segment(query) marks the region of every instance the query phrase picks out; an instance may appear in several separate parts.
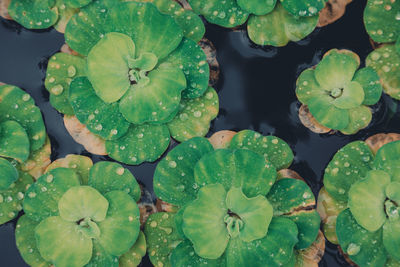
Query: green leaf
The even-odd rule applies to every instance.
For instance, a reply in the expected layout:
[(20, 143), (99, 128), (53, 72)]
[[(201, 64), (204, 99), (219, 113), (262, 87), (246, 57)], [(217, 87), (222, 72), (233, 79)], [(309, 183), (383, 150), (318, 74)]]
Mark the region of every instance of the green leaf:
[(400, 141), (395, 141), (384, 145), (377, 151), (376, 156), (374, 163), (375, 168), (379, 170), (382, 170), (390, 174), (392, 181), (396, 181), (400, 182), (400, 167), (398, 163), (398, 161), (400, 158)]
[(367, 31), (370, 36), (375, 42), (382, 43), (387, 43), (396, 41), (400, 34), (400, 22), (399, 18), (400, 6), (391, 0), (384, 0), (380, 2), (372, 1), (368, 1), (366, 7), (364, 11), (364, 23)]
[(366, 106), (358, 106), (358, 107), (350, 109), (349, 112), (349, 123), (347, 127), (343, 129), (339, 130), (343, 133), (348, 135), (357, 133), (358, 131), (367, 127), (370, 123), (372, 119), (372, 112), (370, 108)]
[(41, 112), (34, 102), (30, 95), (26, 93), (18, 87), (7, 85), (2, 85), (0, 88), (0, 99), (2, 99), (0, 107), (0, 121), (12, 120), (17, 122), (24, 128), (28, 135), (32, 152), (42, 147), (45, 142), (46, 136), (46, 132)]
[(140, 124), (148, 122), (163, 122), (169, 119), (171, 114), (175, 114), (179, 107), (182, 92), (186, 87), (186, 80), (182, 71), (177, 67), (167, 63), (165, 63), (160, 65), (155, 69), (149, 72), (147, 76), (149, 80), (147, 84), (142, 86), (139, 84), (132, 86), (122, 98), (119, 105), (120, 111), (128, 121), (134, 124)]
[(146, 254), (146, 241), (144, 233), (140, 231), (139, 235), (134, 245), (124, 254), (119, 258), (119, 266), (124, 267), (135, 267), (137, 266), (141, 263), (142, 259)]
[(229, 234), (224, 219), (228, 212), (227, 208), (225, 204), (226, 194), (224, 187), (220, 184), (214, 184), (202, 187), (198, 193), (198, 198), (186, 206), (183, 216), (183, 223), (182, 227), (186, 237), (192, 242), (195, 252), (201, 257), (209, 259), (217, 259), (223, 254), (229, 241)]
[(97, 222), (103, 221), (105, 219), (107, 212), (109, 203), (98, 191), (93, 188), (89, 186), (77, 186), (71, 188), (63, 194), (58, 203), (58, 207), (60, 216), (64, 220), (72, 222), (76, 222), (82, 219), (91, 219)]
[(233, 28), (240, 25), (244, 24), (248, 18), (249, 14), (242, 9), (241, 9), (236, 0), (228, 0), (224, 1), (218, 0), (217, 1), (213, 0), (197, 1), (199, 0), (187, 0), (195, 12), (204, 16), (208, 22), (224, 27), (229, 28)]
[(308, 69), (307, 69), (301, 73), (297, 80), (296, 85), (296, 95), (299, 101), (303, 104), (307, 105), (308, 101), (312, 98), (324, 94), (324, 90), (323, 89), (318, 83), (318, 82), (315, 77), (315, 70), (312, 68)]
[(87, 5), (93, 1), (91, 0), (64, 0), (65, 4), (71, 7), (76, 8), (81, 8), (85, 6), (86, 5)]
[(296, 16), (314, 16), (318, 15), (318, 12), (322, 10), (325, 6), (325, 2), (327, 2), (327, 0), (284, 0), (286, 1), (281, 0), (281, 2), (285, 9), (293, 15)]
[(342, 109), (348, 109), (355, 108), (359, 106), (363, 103), (364, 99), (364, 91), (362, 86), (357, 82), (352, 81), (344, 86), (340, 97), (337, 98), (332, 102), (337, 108)]
[(181, 69), (185, 75), (187, 82), (186, 89), (182, 93), (183, 98), (194, 98), (201, 97), (207, 89), (208, 87), (210, 72), (209, 66), (207, 62), (207, 58), (204, 52), (200, 46), (193, 41), (189, 39), (184, 38), (183, 40), (176, 50), (170, 54), (167, 58), (164, 59), (164, 62), (168, 62)]
[(179, 244), (172, 252), (170, 257), (170, 261), (172, 266), (184, 266), (201, 267), (199, 266), (221, 267), (225, 266), (225, 258), (221, 257), (217, 259), (209, 259), (203, 258), (197, 255), (194, 250), (189, 240), (185, 240)]
[(91, 169), (90, 171), (88, 184), (97, 190), (103, 195), (111, 191), (116, 190), (124, 191), (130, 195), (136, 202), (140, 199), (141, 195), (141, 191), (140, 187), (135, 178), (129, 170), (125, 168), (121, 165), (113, 162), (102, 161), (96, 163)]
[(392, 182), (388, 184), (385, 189), (385, 193), (388, 199), (393, 201), (397, 203), (400, 202), (400, 182)]
[(170, 137), (168, 129), (165, 125), (160, 125), (145, 124), (136, 126), (131, 125), (126, 134), (122, 137), (114, 141), (106, 141), (106, 150), (111, 158), (126, 164), (134, 165), (138, 165), (144, 162), (152, 162), (158, 159), (168, 148), (170, 141)]
[(210, 126), (210, 122), (217, 117), (219, 110), (219, 102), (218, 95), (213, 88), (209, 87), (207, 91), (201, 97), (192, 99), (183, 99), (181, 102), (178, 114), (167, 124), (173, 138), (178, 141), (182, 142), (197, 136), (204, 136), (208, 133)]
[(244, 0), (237, 0), (237, 4), (244, 10), (249, 13), (257, 15), (264, 15), (271, 12), (275, 7), (277, 0), (256, 0), (252, 1)]
[(344, 129), (348, 126), (350, 118), (349, 119), (349, 114), (348, 110), (340, 109), (336, 107), (333, 103), (334, 99), (328, 95), (319, 95), (321, 96), (314, 97), (309, 100), (308, 105), (310, 112), (317, 121), (324, 126), (332, 129), (339, 130)]
[(125, 192), (119, 191), (112, 191), (104, 195), (109, 203), (106, 219), (98, 223), (101, 234), (98, 240), (100, 244), (105, 250), (107, 252), (112, 255), (119, 256), (128, 251), (137, 240), (140, 230), (140, 222), (139, 218), (140, 216), (139, 209), (133, 198)]
[(16, 226), (15, 233), (16, 245), (20, 254), (26, 263), (31, 266), (40, 267), (50, 267), (51, 263), (45, 261), (40, 254), (37, 245), (35, 237), (35, 228), (40, 223), (31, 219), (26, 215), (24, 215), (19, 218)]
[(284, 178), (277, 181), (272, 187), (270, 191), (267, 196), (267, 198), (273, 207), (274, 216), (279, 216), (285, 214), (291, 213), (295, 211), (308, 206), (315, 205), (315, 198), (311, 190), (306, 183), (302, 181), (297, 179), (288, 178)]
[(183, 37), (183, 33), (180, 27), (171, 16), (167, 16), (163, 14), (151, 3), (126, 2), (115, 5), (109, 12), (107, 16), (106, 27), (106, 32), (119, 32), (127, 35), (131, 37), (136, 46), (136, 54), (137, 56), (145, 52), (150, 52), (157, 56), (160, 61), (178, 47)]
[(232, 139), (230, 143), (230, 149), (248, 149), (261, 155), (264, 156), (265, 160), (273, 165), (277, 170), (288, 168), (291, 164), (293, 160), (294, 156), (292, 151), (288, 144), (280, 138), (273, 136), (263, 136), (257, 132), (250, 130), (244, 130), (237, 133)]
[(301, 211), (298, 211), (284, 217), (291, 219), (297, 225), (298, 231), (298, 242), (295, 247), (298, 249), (305, 249), (311, 246), (316, 239), (320, 228), (321, 218), (316, 210), (305, 210)]
[(384, 246), (390, 257), (394, 259), (399, 261), (400, 260), (400, 256), (398, 252), (400, 248), (400, 222), (399, 220), (393, 221), (387, 220), (383, 226), (383, 242)]
[(366, 65), (374, 69), (378, 74), (381, 80), (384, 92), (396, 100), (400, 100), (400, 78), (398, 74), (400, 70), (400, 53), (397, 52), (395, 45), (390, 44), (388, 45), (384, 45), (375, 50), (369, 54), (366, 60)]
[(273, 215), (273, 210), (272, 206), (269, 202), (265, 197), (261, 195), (251, 198), (246, 197), (242, 192), (241, 188), (232, 187), (227, 194), (226, 203), (228, 209), (232, 212), (238, 215), (243, 222), (243, 226), (240, 230), (239, 237), (246, 242), (250, 242), (262, 238), (267, 234), (269, 225), (272, 219)]
[(175, 214), (171, 213), (161, 212), (150, 214), (147, 220), (144, 228), (144, 232), (146, 237), (147, 249), (148, 253), (151, 263), (155, 266), (160, 266), (171, 267), (170, 259), (170, 255), (172, 251), (182, 240), (182, 238), (179, 234), (176, 228), (175, 219)]
[(70, 48), (82, 55), (87, 56), (92, 48), (97, 42), (103, 38), (106, 32), (104, 28), (106, 23), (106, 17), (108, 10), (105, 1), (93, 1), (91, 4), (81, 9), (80, 8), (80, 12), (71, 17), (70, 21), (67, 25), (65, 31), (65, 39)]
[[(0, 193), (2, 189), (3, 190), (7, 190), (10, 186), (13, 183), (18, 179), (19, 175), (17, 169), (9, 161), (5, 159), (0, 157)], [(2, 198), (3, 201), (0, 202), (2, 202), (5, 200)]]
[(384, 266), (387, 259), (386, 252), (382, 243), (382, 229), (375, 232), (367, 231), (358, 224), (351, 214), (350, 210), (346, 209), (340, 213), (337, 219), (336, 230), (339, 242), (342, 249), (350, 258), (355, 263), (360, 266)]
[(90, 82), (86, 77), (78, 77), (72, 82), (69, 93), (69, 99), (75, 114), (79, 121), (83, 124), (93, 133), (107, 140), (112, 140), (117, 139), (123, 136), (127, 133), (130, 124), (119, 111), (119, 103), (114, 103), (108, 104), (104, 102), (96, 95)]
[(25, 213), (32, 219), (39, 221), (51, 216), (55, 216), (59, 215), (58, 204), (59, 201), (66, 191), (72, 187), (79, 186), (80, 184), (79, 177), (73, 170), (64, 168), (59, 168), (50, 171), (38, 178), (36, 182), (30, 186), (25, 195), (23, 205)]
[(25, 195), (26, 190), (30, 187), (33, 182), (33, 178), (28, 174), (21, 171), (19, 173), (19, 178), (5, 190), (0, 190), (0, 225), (9, 221), (15, 218), (22, 209), (22, 202)]
[(61, 158), (54, 161), (46, 168), (46, 172), (47, 172), (53, 169), (60, 168), (66, 168), (73, 169), (80, 179), (80, 184), (82, 185), (86, 185), (88, 184), (89, 174), (89, 170), (92, 168), (93, 164), (92, 160), (88, 157), (79, 155), (70, 154), (65, 157), (66, 158)]
[(92, 257), (90, 261), (85, 267), (95, 267), (102, 266), (113, 267), (117, 267), (119, 266), (118, 257), (109, 254), (99, 243), (96, 239), (93, 239), (93, 246)]
[(371, 150), (365, 142), (359, 141), (354, 141), (341, 148), (334, 156), (325, 170), (324, 179), (324, 185), (329, 194), (336, 200), (347, 202), (349, 189), (356, 182), (366, 176), (368, 172), (372, 169), (374, 156)]
[(50, 262), (57, 266), (76, 266), (76, 267), (85, 265), (89, 262), (92, 256), (92, 243), (91, 239), (85, 236), (82, 232), (78, 230), (78, 225), (74, 222), (70, 222), (64, 221), (60, 216), (52, 216), (54, 217), (49, 217), (40, 222), (38, 226), (35, 229), (35, 237), (37, 242), (37, 246), (41, 255), (45, 260)]
[(20, 24), (26, 28), (31, 29), (45, 29), (50, 27), (55, 24), (58, 19), (58, 13), (57, 8), (51, 6), (50, 1), (36, 0), (12, 0), (8, 7), (8, 12), (11, 17)]
[(14, 159), (20, 162), (24, 162), (28, 159), (30, 152), (30, 148), (29, 139), (27, 134), (24, 128), (18, 123), (14, 121), (5, 121), (0, 123), (0, 156)]
[(231, 239), (228, 246), (226, 253), (227, 266), (251, 266), (260, 267), (264, 266), (273, 267), (279, 267), (289, 262), (292, 256), (294, 247), (298, 241), (297, 237), (298, 233), (297, 228), (295, 223), (288, 219), (280, 217), (274, 217), (269, 227), (267, 236), (264, 238), (256, 240), (252, 242), (245, 242), (238, 238)]
[(84, 59), (80, 57), (64, 53), (57, 53), (50, 58), (47, 68), (46, 73), (45, 86), (47, 90), (50, 94), (50, 101), (53, 107), (63, 114), (72, 115), (74, 114), (71, 105), (68, 100), (69, 92), (69, 88), (71, 83), (73, 79), (77, 77), (84, 76), (86, 72), (86, 63)]
[(197, 162), (205, 155), (213, 150), (212, 146), (207, 139), (200, 137), (196, 137), (176, 146), (159, 162), (154, 173), (153, 186), (156, 196), (164, 201), (174, 205), (182, 206), (194, 199), (195, 199), (199, 185), (195, 183), (194, 172), (194, 168)]
[(383, 90), (380, 81), (379, 77), (375, 70), (370, 67), (366, 67), (361, 69), (356, 72), (354, 77), (354, 81), (358, 82), (363, 88), (364, 92), (364, 100), (362, 104), (367, 105), (373, 105), (377, 103), (381, 97), (382, 91)]
[(129, 36), (120, 33), (112, 32), (105, 35), (90, 51), (87, 58), (87, 76), (92, 85), (97, 96), (105, 102), (110, 103), (118, 101), (130, 87), (130, 81), (128, 75), (130, 68), (128, 61), (135, 58), (135, 44)]
[(285, 10), (281, 4), (277, 3), (277, 4), (274, 10), (268, 14), (261, 16), (251, 15), (247, 24), (247, 29), (249, 37), (253, 42), (259, 45), (270, 45), (278, 47), (287, 45), (290, 40), (296, 42), (301, 40), (313, 32), (317, 25), (318, 21), (318, 16), (308, 17), (302, 17), (294, 16)]
[(195, 181), (200, 186), (208, 185), (217, 183), (223, 185), (227, 192), (232, 187), (242, 187), (243, 193), (248, 197), (255, 197), (259, 195), (266, 195), (275, 181), (277, 174), (275, 168), (266, 162), (263, 157), (249, 150), (239, 149), (234, 151), (226, 149), (219, 149), (204, 156), (198, 161), (194, 169)]
[(350, 51), (340, 51), (336, 49), (332, 49), (326, 53), (320, 63), (316, 66), (315, 73), (316, 78), (320, 85), (324, 87), (327, 90), (339, 88), (343, 88), (352, 80), (355, 73), (359, 66), (358, 56), (354, 53)]

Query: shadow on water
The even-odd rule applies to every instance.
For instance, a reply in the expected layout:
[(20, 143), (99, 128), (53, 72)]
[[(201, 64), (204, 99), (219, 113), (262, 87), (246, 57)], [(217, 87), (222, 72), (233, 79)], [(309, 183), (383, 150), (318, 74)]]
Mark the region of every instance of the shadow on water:
[[(295, 94), (295, 83), (298, 75), (305, 69), (318, 63), (323, 54), (333, 48), (343, 48), (352, 50), (360, 56), (362, 64), (372, 48), (362, 22), (362, 14), (366, 0), (360, 0), (350, 4), (344, 17), (336, 23), (317, 30), (304, 40), (281, 48), (267, 47), (259, 47), (251, 43), (244, 31), (232, 31), (213, 25), (207, 25), (206, 37), (212, 41), (216, 47), (221, 70), (220, 81), (216, 87), (220, 97), (220, 116), (213, 122), (209, 135), (217, 131), (227, 129), (232, 130), (253, 129), (266, 135), (271, 134), (281, 137), (288, 142), (295, 154), (295, 161), (291, 167), (305, 178), (316, 195), (321, 187), (324, 169), (336, 151), (349, 142), (366, 138), (380, 132), (400, 132), (400, 118), (397, 112), (397, 103), (385, 95), (374, 108), (375, 112), (373, 121), (369, 127), (352, 136), (337, 135), (322, 135), (314, 134), (301, 125), (297, 115), (298, 105)], [(0, 81), (19, 86), (31, 94), (42, 111), (52, 144), (52, 160), (72, 153), (90, 156), (96, 162), (103, 159), (111, 160), (107, 157), (93, 156), (87, 153), (81, 145), (75, 143), (64, 128), (61, 115), (52, 108), (48, 101), (49, 95), (43, 85), (48, 58), (59, 50), (64, 42), (63, 35), (58, 33), (53, 29), (42, 31), (29, 31), (12, 22), (0, 19)], [(15, 246), (14, 231), (16, 220), (0, 227), (0, 244), (1, 266), (27, 266), (20, 257)], [(151, 192), (152, 178), (156, 163), (148, 163), (137, 166), (127, 166), (141, 183)], [(326, 253), (320, 265), (332, 267), (347, 266), (334, 245), (328, 243)], [(152, 266), (146, 257), (141, 266)]]

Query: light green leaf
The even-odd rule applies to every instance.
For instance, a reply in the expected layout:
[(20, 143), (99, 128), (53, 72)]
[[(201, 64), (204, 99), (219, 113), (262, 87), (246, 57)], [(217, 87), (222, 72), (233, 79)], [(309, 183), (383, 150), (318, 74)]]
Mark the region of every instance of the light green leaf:
[(111, 158), (126, 164), (134, 165), (138, 165), (144, 162), (152, 162), (158, 159), (168, 148), (170, 141), (170, 137), (168, 129), (165, 125), (161, 125), (143, 124), (144, 125), (135, 126), (131, 125), (126, 134), (118, 140), (112, 141), (106, 141), (106, 150)]
[(343, 129), (339, 130), (343, 133), (348, 135), (357, 133), (358, 131), (367, 127), (370, 123), (372, 119), (372, 112), (370, 108), (366, 106), (358, 106), (358, 107), (350, 109), (349, 112), (349, 123), (347, 127)]
[(146, 241), (144, 233), (140, 231), (139, 235), (134, 245), (124, 254), (119, 258), (119, 266), (124, 267), (134, 267), (138, 266), (141, 262), (146, 253)]
[(400, 182), (400, 164), (399, 166), (398, 161), (400, 158), (400, 141), (395, 141), (384, 145), (377, 151), (376, 156), (374, 163), (375, 168), (379, 170), (382, 170), (390, 174), (392, 181), (396, 181)]
[(392, 258), (399, 261), (400, 260), (400, 256), (398, 252), (400, 248), (400, 222), (399, 220), (393, 221), (387, 220), (383, 226), (383, 243), (386, 250)]
[(95, 238), (91, 241), (93, 242), (93, 246), (92, 257), (90, 261), (85, 267), (95, 267), (102, 266), (113, 267), (117, 267), (119, 266), (118, 257), (109, 254), (99, 243)]
[(324, 94), (324, 90), (323, 89), (318, 83), (318, 82), (315, 77), (315, 70), (312, 68), (304, 70), (298, 78), (296, 84), (296, 95), (299, 101), (303, 104), (307, 105), (308, 101), (312, 98)]
[(228, 211), (225, 204), (226, 194), (224, 187), (220, 184), (215, 184), (213, 185), (208, 185), (201, 188), (198, 193), (198, 198), (186, 206), (183, 216), (183, 223), (182, 227), (186, 237), (192, 242), (195, 252), (201, 257), (209, 259), (218, 259), (224, 252), (229, 240), (229, 234), (224, 219)]
[(203, 156), (197, 163), (194, 170), (195, 180), (198, 185), (201, 186), (217, 183), (223, 185), (227, 192), (232, 187), (242, 187), (243, 193), (248, 197), (255, 197), (259, 195), (266, 195), (275, 181), (277, 174), (274, 167), (267, 163), (263, 157), (249, 150), (240, 149), (236, 150), (220, 149)]
[(135, 178), (129, 170), (125, 168), (121, 165), (117, 163), (112, 162), (102, 161), (103, 162), (98, 162), (91, 168), (89, 176), (89, 180), (88, 184), (97, 190), (103, 195), (111, 191), (116, 190), (124, 191), (130, 195), (136, 202), (140, 199), (141, 195), (141, 191), (140, 187)]
[(64, 221), (60, 216), (52, 216), (54, 217), (49, 217), (40, 222), (38, 226), (35, 229), (35, 235), (37, 243), (37, 246), (41, 255), (45, 260), (50, 262), (57, 266), (64, 267), (77, 267), (82, 266), (88, 263), (92, 256), (92, 242), (90, 238), (86, 237), (83, 233), (78, 230), (79, 226), (74, 222), (70, 222)]
[(140, 216), (139, 209), (133, 198), (125, 192), (119, 191), (112, 191), (104, 195), (109, 203), (106, 219), (98, 223), (101, 234), (98, 240), (100, 244), (105, 250), (107, 252), (112, 255), (119, 256), (128, 251), (137, 240), (140, 230), (140, 222), (139, 218)]
[(243, 225), (239, 233), (239, 237), (246, 242), (250, 242), (262, 238), (267, 234), (269, 225), (272, 219), (273, 215), (273, 209), (271, 205), (265, 197), (261, 195), (251, 198), (245, 196), (240, 188), (232, 187), (227, 194), (226, 203), (228, 209), (232, 212), (238, 215), (243, 223)]
[(349, 122), (349, 114), (348, 110), (339, 109), (333, 104), (334, 98), (328, 95), (319, 95), (321, 96), (314, 97), (309, 100), (308, 105), (310, 112), (317, 121), (324, 126), (332, 129), (339, 130), (344, 129), (348, 126)]
[(273, 165), (278, 170), (289, 167), (293, 160), (294, 156), (292, 151), (288, 144), (283, 140), (277, 137), (273, 136), (263, 136), (257, 132), (250, 130), (244, 130), (237, 133), (232, 139), (230, 143), (230, 149), (248, 149), (261, 155), (264, 156), (265, 160)]
[(264, 15), (271, 12), (275, 7), (277, 0), (256, 0), (252, 1), (244, 0), (237, 0), (237, 4), (244, 10), (249, 13), (257, 15)]
[(200, 137), (196, 137), (178, 145), (167, 154), (157, 165), (154, 175), (153, 185), (154, 191), (157, 197), (171, 204), (180, 206), (184, 205), (195, 198), (199, 185), (195, 183), (194, 172), (194, 168), (197, 162), (206, 154), (214, 150), (207, 139)]
[(364, 91), (361, 85), (357, 82), (352, 81), (344, 86), (342, 89), (341, 95), (333, 100), (333, 102), (332, 102), (337, 108), (342, 109), (348, 109), (355, 108), (359, 106), (363, 103), (364, 99)]
[(219, 102), (218, 95), (213, 88), (209, 87), (207, 91), (201, 97), (192, 99), (183, 99), (181, 102), (178, 114), (167, 124), (173, 138), (178, 141), (181, 142), (185, 141), (194, 137), (205, 136), (209, 130), (211, 121), (217, 117), (219, 110)]
[(91, 0), (64, 0), (65, 4), (71, 7), (75, 8), (79, 8), (84, 7), (84, 6), (89, 4), (89, 3), (93, 1)]

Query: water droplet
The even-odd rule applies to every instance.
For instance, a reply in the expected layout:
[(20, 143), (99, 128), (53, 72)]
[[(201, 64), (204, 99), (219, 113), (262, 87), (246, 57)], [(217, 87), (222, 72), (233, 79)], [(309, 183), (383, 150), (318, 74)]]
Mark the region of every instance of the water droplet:
[(121, 167), (117, 169), (116, 172), (118, 175), (123, 175), (125, 170), (123, 167)]
[(347, 254), (352, 255), (350, 256), (358, 254), (360, 251), (360, 246), (356, 244), (352, 243), (350, 243), (347, 249)]
[(60, 95), (63, 91), (64, 89), (62, 85), (57, 85), (53, 87), (50, 89), (50, 90), (52, 94), (56, 95)]
[(168, 165), (170, 166), (168, 167), (175, 168), (177, 165), (178, 164), (174, 161), (170, 161)]
[(69, 66), (68, 69), (68, 76), (72, 78), (73, 77), (76, 75), (76, 68), (73, 66)]

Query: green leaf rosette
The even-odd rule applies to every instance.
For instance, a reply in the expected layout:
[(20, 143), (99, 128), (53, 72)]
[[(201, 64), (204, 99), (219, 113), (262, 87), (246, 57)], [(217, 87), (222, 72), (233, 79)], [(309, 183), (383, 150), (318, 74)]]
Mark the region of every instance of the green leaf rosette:
[(368, 0), (367, 5), (364, 11), (364, 22), (366, 30), (373, 41), (379, 44), (375, 50), (368, 55), (366, 62), (367, 66), (373, 68), (379, 75), (385, 92), (391, 97), (397, 100), (400, 100), (400, 52), (399, 48), (400, 42), (400, 3), (397, 1), (388, 0), (378, 1)]
[(259, 45), (270, 45), (278, 47), (287, 45), (289, 41), (298, 41), (306, 37), (316, 28), (319, 18), (319, 13), (325, 6), (326, 0), (279, 0), (281, 1), (273, 0), (187, 0), (195, 12), (204, 16), (208, 22), (228, 28), (233, 28), (247, 23), (247, 29), (250, 39), (255, 43)]
[(367, 107), (376, 104), (380, 99), (382, 92), (382, 87), (377, 73), (371, 67), (359, 68), (360, 62), (358, 55), (348, 50), (342, 50), (332, 49), (326, 53), (318, 65), (314, 68), (308, 69), (302, 72), (297, 81), (296, 86), (296, 94), (298, 99), (303, 105), (307, 106), (313, 118), (321, 125), (330, 129), (339, 131), (348, 135), (357, 133), (360, 130), (368, 126), (372, 118), (371, 108)]
[[(22, 208), (22, 201), (26, 191), (33, 182), (33, 178), (30, 173), (34, 166), (27, 168), (28, 164), (34, 162), (34, 159), (46, 149), (46, 133), (42, 115), (39, 109), (35, 104), (31, 96), (18, 87), (7, 85), (0, 85), (0, 225), (14, 219)], [(46, 163), (40, 165), (45, 168)], [(42, 170), (35, 170), (41, 173)], [(48, 157), (50, 155), (44, 152)]]
[(121, 162), (134, 165), (157, 160), (168, 148), (171, 136), (181, 142), (196, 136), (204, 136), (208, 131), (212, 120), (217, 116), (219, 108), (218, 96), (213, 88), (208, 87), (210, 71), (205, 53), (196, 42), (201, 39), (204, 33), (204, 25), (198, 23), (199, 17), (169, 0), (146, 1), (112, 2), (101, 0), (93, 3), (81, 9), (80, 13), (73, 16), (67, 26), (65, 34), (67, 44), (80, 55), (73, 55), (58, 53), (50, 58), (45, 85), (50, 94), (50, 101), (54, 108), (65, 115), (74, 116), (93, 134), (105, 142), (106, 153), (112, 158)]
[(196, 137), (184, 142), (173, 149), (158, 163), (154, 176), (154, 192), (159, 199), (177, 207), (177, 212), (161, 212), (150, 215), (145, 226), (149, 257), (154, 266), (249, 266), (295, 266), (295, 259), (299, 252), (310, 247), (317, 238), (320, 224), (320, 217), (314, 208), (315, 199), (310, 188), (303, 181), (290, 178), (277, 178), (277, 171), (289, 166), (293, 160), (293, 154), (287, 143), (277, 137), (265, 136), (253, 131), (246, 130), (237, 133), (224, 149), (214, 149), (210, 142), (202, 137)]
[(65, 158), (58, 160), (48, 167), (48, 171), (30, 186), (23, 201), (23, 207), (25, 214), (18, 220), (16, 230), (16, 244), (24, 260), (31, 266), (117, 266), (136, 266), (140, 263), (145, 245), (145, 241), (140, 231), (140, 215), (137, 203), (140, 197), (140, 187), (132, 174), (118, 163), (106, 162), (99, 162), (93, 165), (90, 159), (83, 156), (69, 155)]
[(370, 267), (396, 266), (400, 263), (400, 258), (398, 252), (400, 248), (400, 225), (399, 212), (400, 208), (398, 204), (400, 199), (400, 169), (398, 163), (400, 156), (400, 141), (391, 142), (384, 145), (374, 154), (366, 142), (356, 141), (341, 148), (335, 155), (325, 171), (324, 180), (324, 187), (319, 194), (318, 208), (324, 223), (323, 229), (328, 240), (339, 245), (354, 263), (361, 267), (372, 266)]

